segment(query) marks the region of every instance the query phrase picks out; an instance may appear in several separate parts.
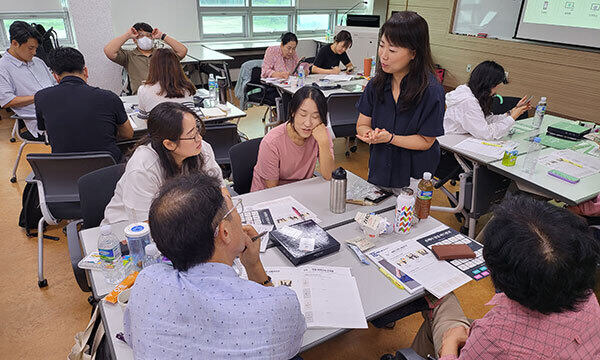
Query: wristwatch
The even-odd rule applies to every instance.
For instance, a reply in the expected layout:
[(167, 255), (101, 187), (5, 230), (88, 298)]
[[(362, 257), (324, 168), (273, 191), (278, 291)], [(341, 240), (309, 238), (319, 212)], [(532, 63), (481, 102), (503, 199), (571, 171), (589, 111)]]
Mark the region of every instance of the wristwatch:
[(161, 40), (164, 41), (167, 35), (166, 33), (163, 33), (161, 37)]
[(270, 276), (267, 276), (267, 280), (265, 280), (262, 284), (262, 285), (266, 285), (272, 282), (272, 280)]

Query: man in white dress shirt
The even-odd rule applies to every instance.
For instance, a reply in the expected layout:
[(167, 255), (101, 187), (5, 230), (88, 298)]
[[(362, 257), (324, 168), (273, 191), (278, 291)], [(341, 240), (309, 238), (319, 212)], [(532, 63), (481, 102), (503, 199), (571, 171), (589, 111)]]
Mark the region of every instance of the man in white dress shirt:
[(16, 21), (11, 24), (9, 31), (11, 44), (9, 48), (0, 60), (0, 106), (10, 108), (19, 116), (23, 118), (29, 134), (23, 136), (30, 139), (39, 139), (40, 132), (38, 131), (34, 101), (34, 96), (37, 91), (55, 85), (56, 81), (45, 63), (35, 56), (41, 38), (39, 33), (28, 23), (21, 21)]

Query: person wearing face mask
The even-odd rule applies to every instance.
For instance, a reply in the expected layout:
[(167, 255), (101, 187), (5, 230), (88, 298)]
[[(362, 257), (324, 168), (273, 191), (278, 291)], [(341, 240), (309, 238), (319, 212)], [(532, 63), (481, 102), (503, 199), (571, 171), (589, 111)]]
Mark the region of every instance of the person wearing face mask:
[(276, 127), (267, 133), (260, 144), (257, 163), (254, 169), (251, 191), (256, 191), (310, 178), (312, 178), (317, 160), (319, 160), (320, 172), (324, 179), (329, 180), (335, 165), (332, 140), (326, 127), (327, 106), (326, 99), (321, 90), (311, 86), (305, 86), (297, 91), (293, 96), (290, 103), (289, 118), (287, 122)]
[[(105, 55), (112, 61), (124, 67), (129, 75), (130, 85), (133, 94), (136, 94), (139, 87), (148, 76), (150, 64), (150, 58), (155, 50), (155, 40), (161, 40), (171, 47), (179, 59), (183, 59), (186, 55), (188, 50), (187, 47), (172, 37), (162, 32), (158, 28), (154, 28), (146, 23), (141, 22), (135, 24), (124, 34), (110, 41), (104, 48)], [(133, 50), (123, 49), (122, 45), (131, 38), (137, 47)]]
[(427, 22), (417, 13), (410, 11), (403, 11), (395, 14), (382, 26), (379, 36), (380, 40), (378, 51), (379, 58), (375, 76), (367, 85), (357, 105), (360, 114), (357, 123), (357, 137), (370, 145), (369, 173), (368, 181), (374, 184), (394, 191), (400, 188), (410, 186), (415, 188), (424, 172), (434, 173), (437, 168), (440, 157), (440, 147), (436, 137), (444, 134), (443, 122), (444, 110), (444, 89), (435, 77), (429, 41), (429, 32)]
[(447, 134), (470, 134), (479, 139), (492, 140), (499, 139), (507, 135), (516, 119), (531, 107), (526, 95), (509, 113), (495, 115), (491, 114), (492, 104), (492, 98), (498, 91), (501, 86), (508, 83), (503, 66), (493, 61), (484, 61), (475, 67), (470, 76), (468, 83), (459, 86), (454, 90), (446, 94), (446, 110), (444, 118), (444, 129)]
[(123, 221), (136, 222), (147, 220), (151, 202), (158, 193), (161, 186), (166, 180), (182, 175), (194, 173), (202, 173), (212, 177), (219, 183), (223, 194), (229, 196), (220, 167), (216, 162), (212, 147), (202, 139), (205, 129), (204, 124), (195, 112), (182, 104), (171, 102), (164, 102), (157, 105), (150, 111), (148, 121), (148, 134), (140, 141), (127, 162), (125, 172), (117, 184), (114, 195), (105, 210), (102, 225), (115, 223)]
[(122, 101), (117, 95), (110, 91), (87, 85), (88, 69), (85, 64), (83, 55), (76, 49), (68, 47), (61, 47), (50, 52), (47, 59), (58, 85), (40, 90), (36, 93), (35, 98), (36, 115), (39, 129), (46, 130), (53, 153), (85, 152), (92, 151), (109, 151), (117, 162), (121, 160), (122, 154), (116, 143), (118, 138), (127, 139), (133, 137), (133, 130), (128, 118)]
[(27, 131), (19, 135), (28, 140), (43, 140), (35, 119), (36, 113), (34, 102), (34, 95), (40, 90), (55, 85), (56, 81), (43, 60), (34, 56), (37, 50), (41, 38), (38, 32), (28, 23), (21, 21), (15, 21), (9, 26), (10, 46), (0, 59), (0, 106), (12, 109), (18, 116), (30, 120), (24, 120)]
[(339, 67), (340, 61), (346, 68), (346, 72), (351, 72), (354, 67), (349, 58), (346, 52), (352, 45), (352, 38), (350, 33), (345, 30), (341, 30), (334, 38), (334, 42), (330, 45), (322, 47), (319, 51), (311, 68), (311, 73), (320, 74), (339, 74), (341, 71)]

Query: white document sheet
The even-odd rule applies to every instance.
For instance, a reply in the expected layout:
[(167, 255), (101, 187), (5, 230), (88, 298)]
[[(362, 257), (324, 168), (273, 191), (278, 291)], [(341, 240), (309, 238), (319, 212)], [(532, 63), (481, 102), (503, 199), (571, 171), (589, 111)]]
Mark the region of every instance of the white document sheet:
[(551, 169), (554, 169), (575, 177), (582, 178), (593, 175), (600, 172), (600, 158), (568, 149), (551, 152), (550, 154), (540, 157), (539, 163)]
[(222, 117), (226, 115), (226, 113), (220, 109), (216, 107), (212, 107), (214, 108), (199, 108), (199, 110), (202, 114), (203, 117), (207, 118)]
[(514, 141), (491, 141), (472, 138), (468, 138), (453, 147), (456, 149), (460, 149), (490, 157), (496, 159), (502, 159), (505, 151), (513, 150), (517, 147), (517, 143)]
[(135, 114), (133, 114), (128, 115), (128, 118), (131, 125), (134, 130), (138, 128), (138, 126), (135, 122), (133, 118), (133, 116), (137, 116)]
[(339, 74), (330, 74), (325, 76), (324, 79), (326, 79), (333, 82), (350, 81), (353, 77), (353, 75), (341, 73)]
[[(317, 216), (317, 215), (291, 196), (285, 197), (249, 206), (247, 210), (256, 209), (269, 209), (275, 225), (277, 229), (311, 219), (318, 223), (322, 222)], [(293, 210), (296, 209), (298, 213)]]
[(349, 268), (306, 265), (299, 267), (269, 267), (265, 269), (267, 273), (272, 279), (274, 286), (289, 286), (297, 295), (301, 306), (301, 310), (305, 317), (308, 328), (367, 328), (366, 318), (355, 278), (351, 276)]
[(267, 233), (261, 237), (260, 252), (265, 252), (267, 248), (267, 246), (269, 239), (269, 234), (268, 232), (272, 231), (275, 227), (272, 225), (253, 224), (254, 229), (259, 233), (259, 234), (265, 231), (267, 231)]
[(390, 245), (385, 251), (381, 253), (382, 257), (425, 287), (425, 289), (435, 296), (440, 298), (470, 281), (471, 278), (445, 261), (438, 260), (433, 253), (414, 239), (406, 241), (399, 241)]

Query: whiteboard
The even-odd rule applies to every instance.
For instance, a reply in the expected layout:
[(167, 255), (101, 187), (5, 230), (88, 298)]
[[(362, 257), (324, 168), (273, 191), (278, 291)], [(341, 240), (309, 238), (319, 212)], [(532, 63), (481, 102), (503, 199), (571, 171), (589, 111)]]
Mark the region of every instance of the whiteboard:
[(453, 33), (458, 34), (476, 35), (479, 33), (487, 33), (488, 37), (504, 39), (512, 39), (514, 36), (519, 16), (522, 0), (458, 0), (454, 21), (453, 29)]

